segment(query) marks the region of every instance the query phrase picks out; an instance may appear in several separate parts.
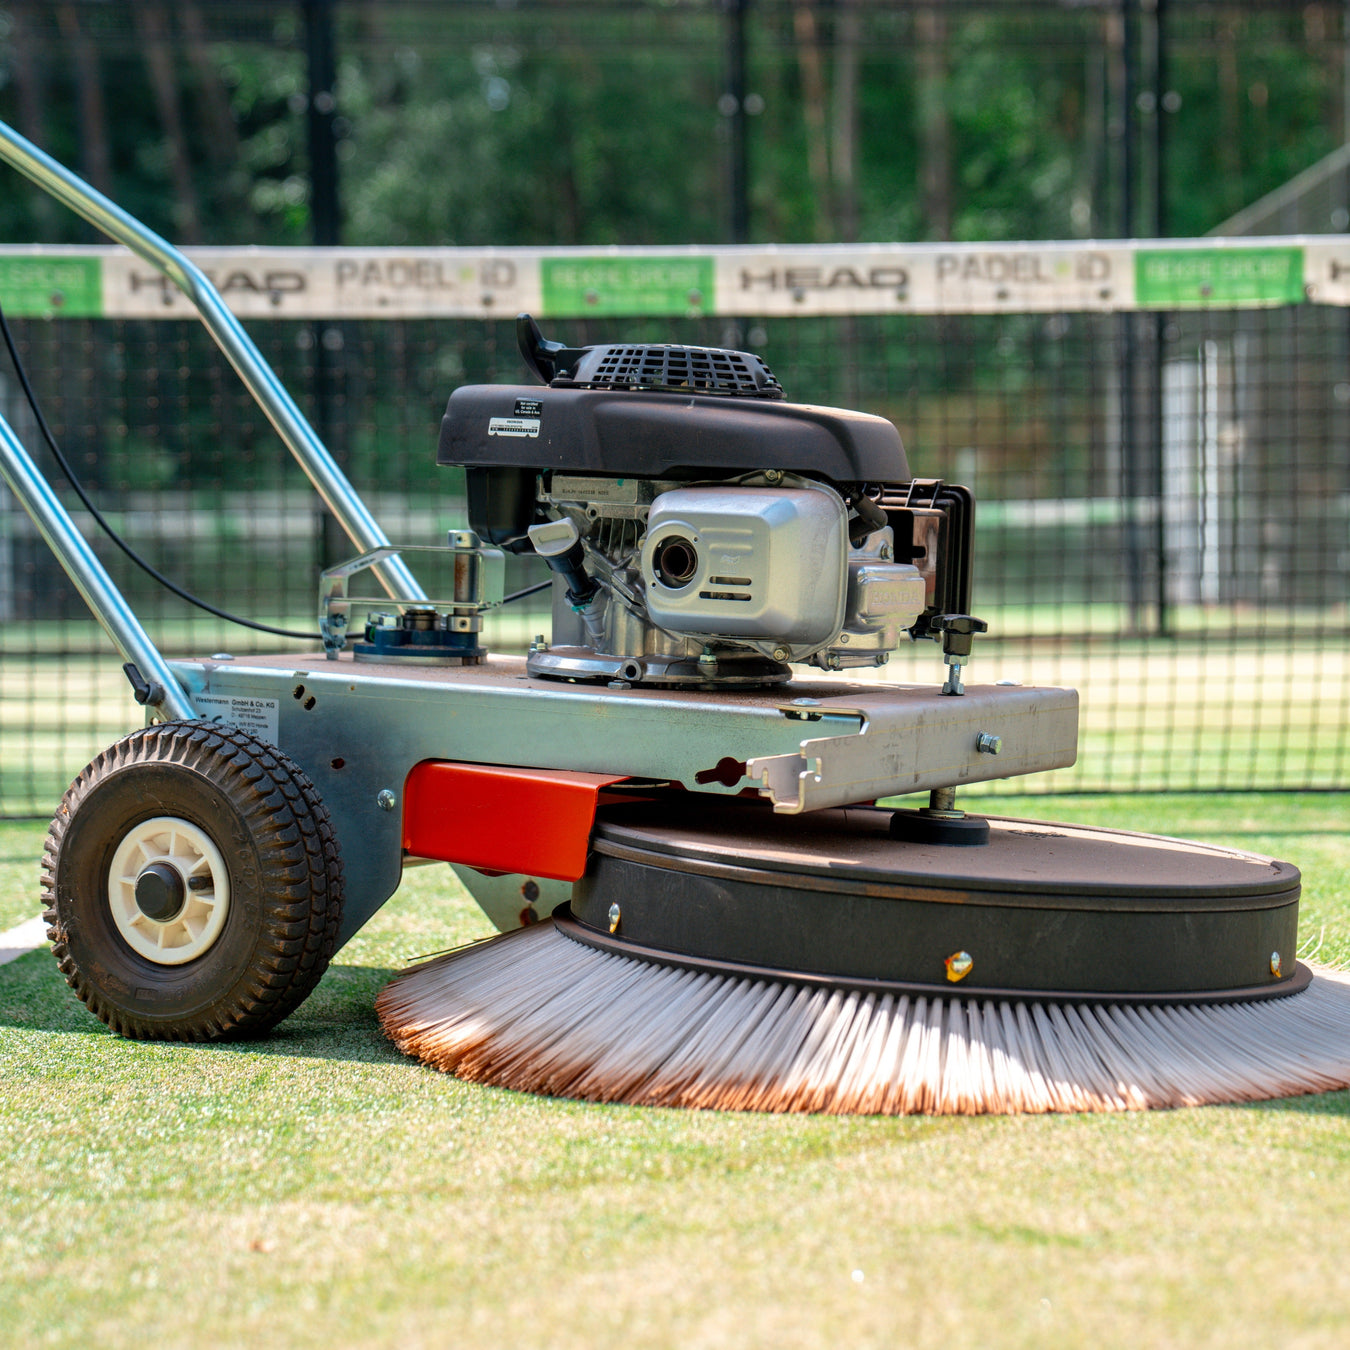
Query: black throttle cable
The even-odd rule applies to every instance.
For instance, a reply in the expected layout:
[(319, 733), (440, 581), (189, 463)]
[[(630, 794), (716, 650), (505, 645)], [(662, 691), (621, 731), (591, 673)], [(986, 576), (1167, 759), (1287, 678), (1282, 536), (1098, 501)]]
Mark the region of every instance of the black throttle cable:
[(529, 586), (505, 596), (501, 602), (502, 606), (549, 589), (552, 585), (552, 577), (543, 581)]
[[(260, 632), (306, 640), (319, 640), (319, 634), (279, 628), (241, 617), (212, 605), (184, 589), (160, 572), (125, 541), (97, 508), (57, 443), (36, 397), (3, 310), (0, 305), (0, 330), (28, 404), (46, 443), (66, 479), (94, 520), (116, 546), (137, 566), (158, 583), (186, 602), (222, 620)], [(502, 606), (542, 591), (551, 585), (550, 579), (503, 597)]]
[(189, 592), (165, 576), (131, 547), (117, 532), (96, 507), (57, 443), (35, 395), (3, 310), (0, 305), (0, 328), (17, 376), (31, 410), (46, 443), (70, 485), (97, 524), (126, 556), (154, 580), (180, 598), (202, 610), (228, 622), (265, 633), (308, 640), (318, 640), (319, 634), (278, 628), (238, 616), (212, 605)]

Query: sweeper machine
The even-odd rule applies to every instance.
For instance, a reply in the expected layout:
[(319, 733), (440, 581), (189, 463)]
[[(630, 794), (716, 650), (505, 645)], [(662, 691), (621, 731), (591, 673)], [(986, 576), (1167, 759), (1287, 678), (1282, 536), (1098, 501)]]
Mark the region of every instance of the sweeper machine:
[[(404, 1051), (469, 1079), (582, 1098), (687, 1106), (883, 1112), (1108, 1109), (1275, 1096), (1350, 1083), (1350, 986), (1295, 960), (1300, 873), (1270, 858), (1156, 836), (965, 814), (956, 793), (965, 785), (1068, 766), (1076, 757), (1077, 695), (1069, 689), (965, 684), (964, 667), (985, 624), (972, 613), (973, 498), (964, 488), (912, 476), (896, 428), (876, 415), (792, 403), (763, 361), (746, 352), (673, 345), (564, 346), (519, 317), (521, 359), (537, 382), (457, 388), (441, 422), (437, 463), (464, 471), (468, 520), (442, 544), (392, 547), (209, 282), (192, 263), (8, 128), (0, 127), (0, 156), (180, 285), (361, 554), (319, 578), (317, 642), (297, 654), (164, 660), (9, 427), (0, 420), (0, 468), (118, 649), (146, 721), (80, 772), (54, 818), (44, 857), (46, 916), (59, 969), (91, 1011), (124, 1036), (205, 1040), (263, 1033), (307, 998), (332, 957), (395, 892), (410, 861), (449, 862), (503, 935), (409, 968), (376, 1001), (382, 1026)], [(505, 553), (535, 557), (551, 588), (552, 622), (521, 657), (484, 647), (483, 617), (502, 602)], [(911, 641), (932, 641), (946, 679), (923, 685), (826, 679), (827, 673), (875, 669)], [(426, 596), (403, 557), (435, 547), (453, 559), (452, 594)], [(372, 568), (388, 596), (358, 600), (349, 581)], [(891, 810), (882, 800), (927, 791), (923, 809)]]

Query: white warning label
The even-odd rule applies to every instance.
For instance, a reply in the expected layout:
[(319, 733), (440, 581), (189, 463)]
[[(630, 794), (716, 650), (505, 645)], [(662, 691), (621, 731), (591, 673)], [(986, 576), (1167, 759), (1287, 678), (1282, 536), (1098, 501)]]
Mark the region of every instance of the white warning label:
[(275, 699), (262, 699), (251, 697), (208, 694), (196, 694), (193, 701), (204, 719), (222, 722), (253, 734), (272, 745), (277, 745), (279, 740), (279, 701)]
[(488, 435), (493, 436), (522, 437), (537, 438), (540, 430), (540, 419), (529, 417), (492, 417), (489, 422)]

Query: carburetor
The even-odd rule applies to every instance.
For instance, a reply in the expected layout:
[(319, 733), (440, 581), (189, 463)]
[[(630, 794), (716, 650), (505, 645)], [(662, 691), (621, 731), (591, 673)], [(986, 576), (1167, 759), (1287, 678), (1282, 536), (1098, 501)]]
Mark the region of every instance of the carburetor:
[[(941, 636), (948, 649), (968, 606), (971, 500), (966, 490), (911, 477), (898, 433), (888, 420), (858, 412), (791, 403), (761, 358), (741, 351), (670, 345), (607, 345), (573, 349), (544, 339), (531, 318), (517, 320), (522, 356), (546, 386), (465, 386), (452, 393), (442, 425), (437, 463), (465, 468), (470, 527), (490, 546), (539, 556), (554, 573), (552, 631), (531, 647), (527, 668), (533, 676), (708, 687), (782, 683), (795, 662), (830, 670), (879, 665), (908, 637)], [(959, 664), (970, 650), (948, 654), (959, 693)]]

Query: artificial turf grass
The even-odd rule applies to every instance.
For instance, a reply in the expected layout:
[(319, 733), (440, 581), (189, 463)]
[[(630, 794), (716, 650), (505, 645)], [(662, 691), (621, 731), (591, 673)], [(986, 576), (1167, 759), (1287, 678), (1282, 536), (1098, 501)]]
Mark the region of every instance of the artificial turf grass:
[(39, 894), (39, 871), (43, 840), (46, 833), (46, 823), (30, 821), (0, 821), (0, 933), (36, 915), (41, 909)]
[(387, 1344), (711, 1345), (1332, 1344), (1346, 1334), (1346, 1275), (1336, 1239), (1350, 1221), (1345, 1094), (1298, 1105), (1137, 1116), (955, 1121), (755, 1117), (588, 1107), (475, 1088), (401, 1063), (359, 1064), (234, 1051), (226, 1068), (202, 1047), (140, 1047), (24, 1079), (46, 1108), (25, 1122), (0, 1098), (7, 1157), (0, 1205), (19, 1221), (0, 1235), (8, 1287), (0, 1321), (17, 1340), (108, 1345)]
[[(75, 1001), (43, 952), (0, 970), (0, 1340), (110, 1345), (400, 1345), (487, 1344), (614, 1345), (1341, 1344), (1350, 1332), (1342, 1237), (1350, 1236), (1350, 1099), (1342, 1093), (1262, 1106), (1124, 1116), (949, 1121), (728, 1116), (546, 1101), (456, 1082), (396, 1056), (376, 1029), (369, 1002), (389, 971), (408, 957), (480, 935), (487, 926), (442, 867), (411, 872), (404, 889), (341, 954), (314, 996), (267, 1040), (233, 1046), (143, 1045), (114, 1038)], [(987, 800), (987, 810), (1189, 834), (1250, 848), (1277, 834), (1314, 882), (1304, 845), (1325, 846), (1328, 944), (1349, 932), (1344, 798)]]

